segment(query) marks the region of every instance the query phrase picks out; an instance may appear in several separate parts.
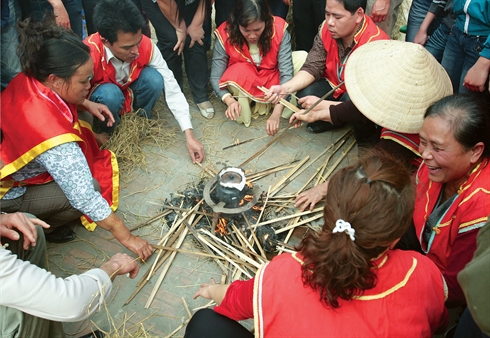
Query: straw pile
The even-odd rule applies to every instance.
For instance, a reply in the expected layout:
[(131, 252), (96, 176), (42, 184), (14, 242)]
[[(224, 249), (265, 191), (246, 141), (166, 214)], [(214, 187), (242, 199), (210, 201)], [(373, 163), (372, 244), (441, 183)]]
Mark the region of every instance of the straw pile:
[(121, 177), (129, 178), (135, 169), (145, 169), (148, 163), (147, 158), (148, 151), (144, 152), (143, 148), (148, 147), (157, 147), (161, 150), (174, 144), (175, 141), (182, 136), (178, 129), (164, 124), (164, 121), (160, 119), (149, 119), (139, 116), (137, 111), (129, 114), (123, 115), (119, 125), (107, 144), (104, 145), (104, 148), (111, 150), (117, 158)]

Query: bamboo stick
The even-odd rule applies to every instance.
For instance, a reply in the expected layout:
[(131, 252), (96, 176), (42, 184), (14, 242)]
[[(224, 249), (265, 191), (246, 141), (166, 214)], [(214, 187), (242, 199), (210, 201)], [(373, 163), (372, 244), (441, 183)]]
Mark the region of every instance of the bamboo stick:
[(238, 268), (241, 271), (247, 276), (250, 278), (252, 278), (252, 277), (248, 272), (243, 269), (237, 264), (232, 260), (227, 257), (218, 249), (210, 243), (203, 238), (203, 236), (199, 235), (198, 234), (198, 238), (207, 245), (219, 255), (226, 259), (229, 262), (234, 266)]
[(202, 229), (199, 231), (205, 234), (214, 240), (220, 243), (233, 253), (238, 257), (249, 263), (257, 268), (259, 268), (261, 265), (248, 257), (234, 248), (229, 244), (223, 241), (212, 234), (209, 231)]
[(271, 145), (282, 137), (288, 130), (289, 129), (284, 129), (283, 131), (276, 134), (272, 140), (271, 140), (262, 148), (248, 159), (246, 161), (239, 165), (239, 167), (243, 167), (255, 158), (260, 155), (267, 150), (270, 146)]
[(323, 213), (316, 215), (304, 220), (288, 226), (278, 229), (274, 232), (277, 234), (281, 233), (290, 229), (295, 228), (302, 225), (323, 217)]
[[(177, 253), (177, 251), (173, 251), (166, 265), (162, 271), (151, 293), (145, 306), (146, 309), (148, 309), (152, 302), (156, 294), (172, 263)], [(182, 233), (177, 242), (176, 247), (176, 248), (180, 248), (188, 232), (188, 228), (185, 228)]]
[(284, 181), (285, 182), (297, 171), (308, 161), (310, 157), (308, 156), (307, 156), (284, 176), (271, 188), (271, 194), (274, 195), (279, 191), (280, 191), (279, 187), (283, 185)]
[(196, 251), (192, 251), (183, 249), (178, 249), (173, 247), (157, 245), (152, 245), (154, 248), (169, 251), (175, 251), (186, 254), (190, 254), (197, 255), (205, 257), (207, 257), (215, 259), (223, 259), (222, 257), (205, 253), (200, 252)]

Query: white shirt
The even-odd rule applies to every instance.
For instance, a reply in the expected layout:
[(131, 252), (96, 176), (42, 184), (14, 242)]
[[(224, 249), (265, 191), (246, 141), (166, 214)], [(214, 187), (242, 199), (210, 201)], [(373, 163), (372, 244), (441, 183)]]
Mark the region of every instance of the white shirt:
[(107, 273), (100, 269), (93, 269), (81, 275), (74, 275), (64, 279), (58, 278), (51, 273), (28, 262), (19, 259), (8, 250), (0, 248), (0, 305), (17, 309), (31, 315), (49, 320), (64, 322), (74, 322), (86, 319), (101, 306), (112, 290), (112, 283)]
[[(189, 107), (188, 103), (177, 82), (172, 72), (168, 67), (160, 51), (154, 43), (152, 42), (153, 49), (152, 58), (147, 66), (154, 68), (163, 76), (164, 84), (165, 98), (168, 106), (178, 123), (182, 131), (188, 129), (192, 129), (192, 125), (190, 117)], [(122, 61), (116, 58), (109, 48), (104, 46), (107, 62), (111, 62), (115, 69), (116, 77), (116, 81), (121, 84), (124, 84), (129, 75), (130, 67), (130, 63)]]

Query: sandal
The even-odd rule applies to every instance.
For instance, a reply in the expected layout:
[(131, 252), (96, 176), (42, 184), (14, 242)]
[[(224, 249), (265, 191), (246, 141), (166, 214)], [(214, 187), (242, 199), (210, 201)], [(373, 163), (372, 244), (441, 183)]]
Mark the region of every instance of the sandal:
[(208, 119), (212, 119), (214, 116), (214, 108), (211, 103), (210, 101), (207, 101), (197, 104), (202, 116)]

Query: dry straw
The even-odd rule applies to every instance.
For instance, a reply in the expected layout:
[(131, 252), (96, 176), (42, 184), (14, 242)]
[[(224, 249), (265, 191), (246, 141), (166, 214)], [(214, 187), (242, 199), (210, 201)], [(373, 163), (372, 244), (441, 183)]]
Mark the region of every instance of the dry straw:
[(122, 116), (119, 126), (111, 137), (109, 141), (104, 147), (112, 151), (116, 155), (122, 177), (129, 177), (135, 169), (145, 169), (148, 163), (148, 151), (142, 150), (148, 147), (158, 147), (160, 150), (173, 145), (176, 140), (184, 138), (176, 127), (164, 126), (164, 121), (160, 119), (149, 119), (139, 116), (137, 112), (128, 114)]

